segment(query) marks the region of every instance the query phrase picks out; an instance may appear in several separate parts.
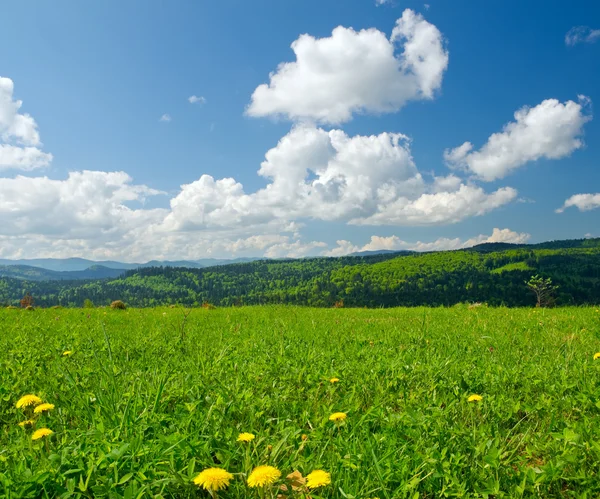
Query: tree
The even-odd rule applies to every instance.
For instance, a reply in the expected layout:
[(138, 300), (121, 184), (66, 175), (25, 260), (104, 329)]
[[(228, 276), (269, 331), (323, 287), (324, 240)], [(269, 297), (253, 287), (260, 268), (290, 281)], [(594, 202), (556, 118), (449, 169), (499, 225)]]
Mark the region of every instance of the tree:
[(535, 275), (530, 278), (530, 280), (525, 282), (527, 286), (535, 295), (537, 300), (536, 307), (548, 307), (553, 305), (555, 301), (555, 293), (558, 288), (558, 286), (552, 284), (552, 280), (549, 278), (545, 278)]

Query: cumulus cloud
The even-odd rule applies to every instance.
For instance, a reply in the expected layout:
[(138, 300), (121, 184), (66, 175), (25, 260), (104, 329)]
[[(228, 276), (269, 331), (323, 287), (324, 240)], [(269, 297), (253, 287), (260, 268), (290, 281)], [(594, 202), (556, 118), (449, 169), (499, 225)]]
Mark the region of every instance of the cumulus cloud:
[(567, 199), (562, 207), (556, 210), (557, 213), (562, 213), (566, 209), (570, 207), (577, 207), (581, 211), (589, 211), (600, 207), (600, 193), (591, 194), (590, 192), (586, 194), (577, 194), (572, 196)]
[(560, 159), (568, 156), (574, 151), (583, 147), (583, 126), (593, 118), (586, 112), (591, 106), (590, 100), (584, 96), (579, 96), (578, 102), (570, 101), (562, 103), (555, 99), (549, 99), (534, 107), (523, 107), (514, 114), (515, 120), (504, 126), (503, 131), (490, 136), (486, 144), (476, 152), (472, 143), (466, 142), (456, 148), (445, 151), (444, 158), (451, 168), (468, 170), (482, 180), (491, 181), (504, 177), (514, 170), (528, 163), (542, 158), (551, 159)]
[(358, 246), (346, 240), (341, 240), (337, 241), (337, 247), (322, 253), (326, 256), (341, 256), (356, 252), (388, 250), (393, 251), (409, 250), (422, 252), (427, 251), (439, 251), (463, 249), (484, 243), (504, 242), (505, 243), (522, 244), (527, 242), (531, 236), (527, 233), (519, 233), (506, 228), (504, 229), (494, 228), (491, 235), (481, 235), (465, 240), (458, 238), (440, 238), (432, 242), (422, 242), (420, 241), (413, 243), (405, 241), (394, 235), (386, 237), (378, 236), (372, 236), (369, 242), (363, 246)]
[(570, 29), (565, 36), (565, 44), (568, 46), (573, 46), (582, 43), (592, 43), (600, 39), (600, 29), (593, 29), (588, 26), (577, 26)]
[(52, 155), (48, 153), (44, 153), (39, 149), (35, 147), (21, 147), (0, 143), (0, 169), (7, 169), (12, 168), (26, 171), (48, 166), (52, 159)]
[(443, 37), (438, 28), (410, 9), (406, 9), (397, 21), (390, 38), (375, 28), (358, 31), (340, 26), (334, 29), (330, 37), (318, 38), (303, 33), (291, 46), (297, 61), (280, 64), (275, 72), (271, 73), (269, 83), (256, 87), (246, 112), (251, 116), (282, 116), (294, 120), (312, 120), (323, 123), (338, 124), (349, 121), (354, 113), (381, 113), (398, 111), (408, 100), (432, 99), (441, 86), (443, 74), (448, 64), (448, 52), (444, 46)]
[(285, 220), (313, 219), (346, 222), (363, 225), (426, 225), (454, 223), (469, 217), (481, 215), (512, 201), (516, 196), (516, 190), (509, 188), (503, 188), (488, 194), (480, 187), (462, 183), (454, 176), (436, 178), (432, 183), (427, 183), (417, 169), (411, 154), (409, 138), (401, 134), (383, 133), (379, 135), (350, 137), (341, 130), (325, 130), (309, 126), (297, 126), (279, 141), (277, 146), (268, 151), (258, 173), (269, 181), (266, 187), (248, 195), (240, 183), (231, 178), (216, 180), (207, 174), (191, 184), (183, 185), (180, 193), (171, 200), (171, 212), (164, 222), (167, 227), (177, 230), (239, 226), (255, 226), (274, 219)]
[(31, 170), (49, 165), (52, 159), (52, 155), (44, 152), (40, 149), (41, 143), (37, 125), (33, 117), (28, 114), (19, 113), (23, 101), (13, 99), (14, 83), (10, 78), (0, 77), (0, 169), (7, 169), (11, 168), (25, 170)]
[(204, 98), (206, 97), (193, 95), (189, 97), (188, 100), (191, 104), (199, 104), (201, 105), (206, 103), (206, 99)]
[(425, 180), (419, 172), (412, 158), (409, 139), (401, 134), (386, 133), (370, 136), (349, 136), (341, 130), (325, 130), (310, 126), (296, 126), (267, 153), (257, 173), (268, 181), (265, 187), (249, 193), (233, 178), (218, 179), (205, 175), (181, 188), (170, 200), (167, 208), (145, 208), (144, 200), (162, 193), (143, 185), (136, 185), (125, 172), (72, 172), (65, 180), (54, 180), (44, 177), (0, 178), (0, 215), (3, 221), (0, 233), (4, 253), (15, 251), (27, 236), (38, 245), (35, 254), (70, 256), (88, 254), (97, 257), (134, 260), (160, 258), (196, 258), (207, 255), (233, 255), (302, 256), (323, 250), (326, 245), (320, 241), (304, 241), (300, 233), (301, 223), (308, 219), (367, 225), (426, 225), (452, 223), (487, 212), (513, 200), (517, 193), (508, 187), (487, 194), (481, 187), (463, 183), (454, 175)]

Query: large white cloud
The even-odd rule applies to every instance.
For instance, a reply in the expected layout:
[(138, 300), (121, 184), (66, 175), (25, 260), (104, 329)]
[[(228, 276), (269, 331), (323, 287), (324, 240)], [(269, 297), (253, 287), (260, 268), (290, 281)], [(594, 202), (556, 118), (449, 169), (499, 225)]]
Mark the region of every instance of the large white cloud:
[(142, 201), (148, 196), (157, 195), (159, 191), (130, 183), (132, 179), (124, 172), (111, 172), (84, 171), (70, 173), (66, 180), (53, 180), (46, 177), (32, 177), (18, 176), (14, 178), (0, 178), (0, 217), (3, 221), (0, 231), (1, 235), (21, 235), (30, 234), (59, 236), (63, 238), (97, 238), (99, 234), (112, 234), (116, 237), (138, 226), (157, 220), (164, 210), (131, 209), (127, 206), (127, 202)]
[(476, 152), (472, 143), (467, 142), (456, 148), (445, 151), (444, 157), (450, 167), (469, 171), (484, 181), (490, 181), (504, 177), (512, 171), (528, 163), (542, 158), (553, 159), (564, 158), (583, 146), (582, 136), (585, 123), (591, 120), (591, 115), (585, 113), (590, 103), (588, 97), (580, 96), (578, 102), (570, 101), (562, 103), (555, 99), (548, 99), (533, 108), (523, 107), (514, 113), (515, 121), (506, 124), (501, 132), (491, 135), (485, 145)]
[(52, 161), (52, 155), (41, 151), (38, 146), (41, 146), (40, 138), (37, 125), (32, 116), (18, 112), (22, 106), (22, 101), (13, 99), (14, 83), (10, 78), (0, 77), (0, 170), (12, 168), (24, 170), (30, 170), (46, 166)]
[(448, 64), (448, 53), (444, 46), (443, 38), (438, 28), (410, 9), (406, 9), (398, 20), (390, 38), (375, 28), (358, 31), (341, 26), (334, 29), (330, 37), (316, 38), (307, 34), (301, 35), (291, 46), (297, 61), (280, 64), (275, 72), (270, 74), (270, 82), (256, 87), (246, 112), (252, 116), (284, 116), (293, 120), (309, 119), (323, 123), (338, 124), (350, 120), (353, 114), (367, 112), (379, 113), (398, 111), (408, 100), (432, 99), (441, 85), (443, 74)]
[(458, 238), (440, 238), (431, 242), (423, 242), (419, 241), (413, 243), (405, 241), (396, 236), (372, 236), (369, 242), (361, 247), (346, 240), (341, 240), (337, 241), (337, 247), (322, 253), (327, 256), (341, 256), (356, 252), (388, 250), (391, 251), (410, 250), (415, 251), (438, 251), (462, 249), (474, 246), (478, 244), (499, 242), (520, 244), (525, 243), (531, 238), (530, 234), (526, 233), (519, 233), (506, 228), (504, 229), (494, 228), (491, 235), (481, 235), (465, 240)]
[(556, 210), (557, 213), (562, 213), (566, 209), (570, 207), (577, 207), (581, 211), (589, 211), (600, 207), (600, 193), (587, 193), (585, 194), (577, 194), (570, 197), (566, 200), (562, 207)]
[(385, 133), (375, 136), (360, 136), (350, 137), (341, 130), (328, 131), (310, 126), (297, 126), (279, 141), (277, 146), (268, 151), (258, 173), (269, 180), (268, 186), (251, 194), (245, 193), (242, 185), (231, 178), (216, 180), (206, 174), (195, 182), (182, 186), (181, 192), (171, 200), (171, 212), (165, 221), (165, 227), (178, 230), (259, 225), (275, 219), (282, 220), (316, 219), (330, 221), (340, 221), (363, 225), (424, 225), (454, 223), (469, 217), (481, 215), (512, 201), (516, 196), (516, 191), (508, 187), (487, 194), (481, 187), (463, 183), (455, 176), (436, 178), (430, 183), (426, 182), (416, 168), (410, 150), (410, 142), (405, 135)]
[(296, 126), (266, 154), (258, 172), (269, 183), (264, 187), (248, 194), (234, 178), (215, 179), (207, 174), (181, 188), (170, 200), (169, 207), (148, 209), (143, 204), (146, 198), (162, 193), (143, 185), (136, 185), (125, 172), (73, 172), (64, 180), (35, 177), (0, 178), (0, 235), (4, 256), (14, 251), (21, 255), (20, 245), (29, 237), (32, 254), (59, 256), (89, 255), (98, 258), (124, 258), (131, 261), (158, 258), (196, 258), (207, 255), (219, 256), (228, 255), (300, 256), (322, 250), (325, 243), (318, 241), (304, 241), (300, 233), (301, 225), (306, 219), (377, 225), (425, 225), (451, 223), (485, 213), (513, 200), (517, 193), (508, 187), (488, 194), (480, 187), (463, 183), (454, 175), (424, 180), (412, 158), (409, 139), (401, 134), (384, 133), (372, 136), (349, 136), (340, 130), (325, 130), (309, 126)]

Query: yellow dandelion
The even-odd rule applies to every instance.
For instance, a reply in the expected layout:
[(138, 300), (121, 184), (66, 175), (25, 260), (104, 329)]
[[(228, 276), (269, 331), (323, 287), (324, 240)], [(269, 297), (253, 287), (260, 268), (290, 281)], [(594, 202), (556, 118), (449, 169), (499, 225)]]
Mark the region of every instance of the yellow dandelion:
[(209, 468), (202, 471), (193, 481), (197, 485), (204, 488), (206, 490), (212, 492), (227, 488), (230, 482), (234, 477), (232, 474), (221, 468)]
[(34, 413), (39, 414), (49, 411), (55, 408), (55, 404), (46, 403), (44, 403), (39, 405), (34, 409)]
[(18, 400), (16, 404), (16, 408), (24, 408), (32, 405), (36, 406), (42, 403), (42, 399), (33, 394), (29, 394), (22, 397)]
[(53, 431), (47, 428), (42, 428), (35, 431), (32, 436), (32, 440), (38, 440), (51, 435), (53, 434)]
[(248, 478), (248, 486), (252, 488), (259, 487), (263, 487), (271, 485), (280, 478), (281, 472), (277, 468), (270, 466), (263, 465), (255, 468), (251, 473)]
[(68, 350), (63, 352), (62, 356), (70, 356), (74, 353), (72, 351)]
[(26, 421), (19, 422), (18, 425), (23, 428), (28, 428), (32, 427), (35, 423), (35, 421), (31, 420), (24, 420)]
[(255, 439), (255, 435), (251, 433), (245, 432), (241, 433), (240, 433), (237, 439), (238, 442), (242, 442), (247, 443)]
[(347, 418), (347, 414), (343, 412), (336, 412), (329, 416), (329, 420), (334, 422), (338, 422), (343, 421)]
[(313, 489), (331, 484), (331, 478), (330, 473), (326, 472), (322, 470), (316, 470), (309, 474), (306, 478), (306, 484), (309, 489)]
[(600, 352), (598, 352), (594, 354), (593, 359), (594, 360), (596, 360), (600, 358)]
[(478, 402), (482, 400), (484, 398), (480, 395), (474, 394), (470, 396), (469, 396), (467, 400), (469, 402)]
[(340, 378), (334, 377), (330, 379), (330, 383), (334, 384), (339, 382), (340, 380), (338, 379)]

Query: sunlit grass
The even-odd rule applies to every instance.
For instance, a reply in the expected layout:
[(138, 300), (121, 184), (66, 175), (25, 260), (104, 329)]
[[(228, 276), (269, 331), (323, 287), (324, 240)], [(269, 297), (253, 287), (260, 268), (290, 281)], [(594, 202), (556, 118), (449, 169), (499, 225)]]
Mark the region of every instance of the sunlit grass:
[[(306, 479), (313, 471), (311, 497), (383, 498), (452, 497), (596, 497), (600, 496), (600, 363), (600, 314), (595, 308), (540, 310), (457, 306), (449, 309), (313, 309), (274, 307), (256, 307), (192, 311), (185, 322), (182, 308), (111, 310), (107, 309), (0, 310), (0, 497), (210, 497), (211, 493), (193, 482), (204, 469), (219, 468), (234, 476), (225, 487), (213, 492), (220, 497), (301, 497), (307, 490)], [(257, 466), (272, 466), (282, 473), (273, 486), (249, 488), (248, 477)], [(34, 412), (34, 406), (15, 407), (21, 396), (32, 394), (55, 408)], [(32, 435), (42, 427), (54, 432), (32, 441)], [(31, 415), (35, 425), (19, 425)]]

